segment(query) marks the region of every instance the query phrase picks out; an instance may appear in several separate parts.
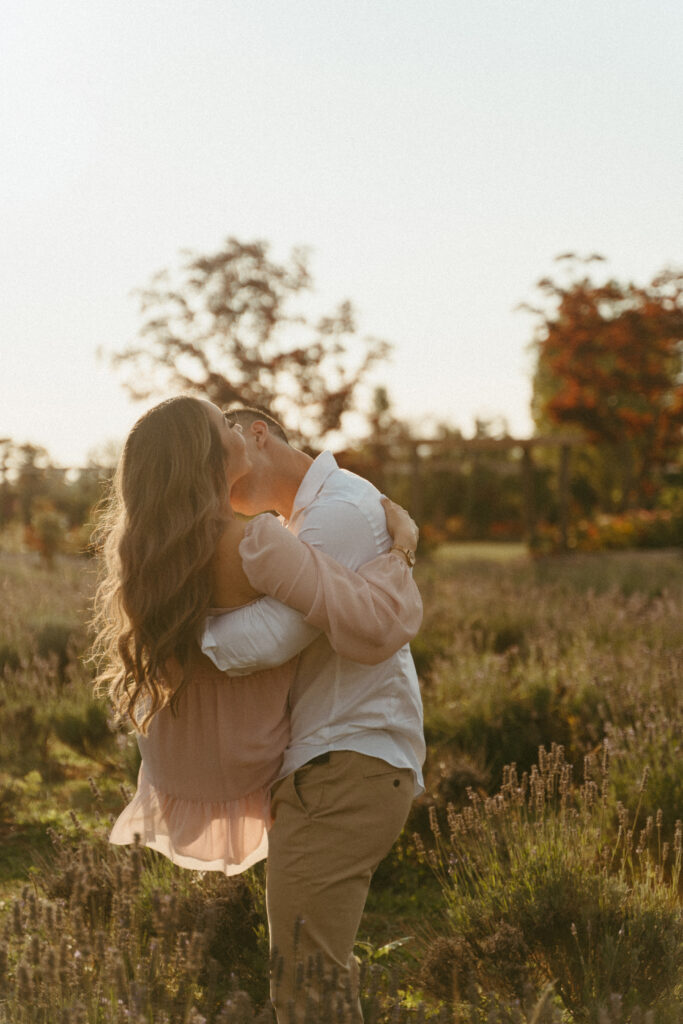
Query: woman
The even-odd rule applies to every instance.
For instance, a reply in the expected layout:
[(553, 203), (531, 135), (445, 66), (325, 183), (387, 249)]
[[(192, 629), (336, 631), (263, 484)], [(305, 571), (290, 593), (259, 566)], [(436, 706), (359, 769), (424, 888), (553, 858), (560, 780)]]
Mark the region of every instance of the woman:
[[(296, 659), (276, 668), (233, 679), (219, 672), (200, 651), (197, 640), (210, 607), (234, 608), (259, 599), (241, 565), (239, 543), (250, 530), (285, 553), (276, 570), (291, 582), (287, 602), (327, 635), (334, 648), (349, 659), (380, 662), (409, 640), (419, 627), (422, 604), (402, 555), (386, 553), (354, 573), (294, 538), (270, 515), (246, 524), (236, 519), (229, 505), (230, 486), (251, 468), (240, 428), (231, 428), (218, 408), (204, 401), (183, 395), (155, 406), (136, 423), (127, 439), (101, 530), (106, 569), (96, 598), (98, 684), (107, 688), (119, 716), (130, 719), (137, 731), (142, 760), (136, 795), (115, 824), (110, 839), (116, 843), (132, 842), (135, 835), (182, 866), (234, 874), (266, 856), (270, 785), (276, 778), (289, 735), (287, 697)], [(415, 549), (418, 530), (406, 512), (387, 502), (387, 522), (397, 547)], [(273, 590), (282, 582), (282, 575), (271, 581)]]

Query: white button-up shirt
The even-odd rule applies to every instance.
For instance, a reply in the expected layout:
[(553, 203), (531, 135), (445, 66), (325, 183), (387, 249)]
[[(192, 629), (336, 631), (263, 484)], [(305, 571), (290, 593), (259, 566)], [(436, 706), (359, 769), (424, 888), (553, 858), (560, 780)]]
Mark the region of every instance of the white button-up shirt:
[[(304, 616), (268, 597), (248, 606), (208, 620), (201, 648), (223, 670), (235, 675), (283, 662), (301, 650), (291, 697), (291, 740), (285, 754), (280, 777), (286, 776), (317, 755), (331, 750), (350, 750), (380, 758), (394, 766), (412, 769), (417, 793), (423, 791), (422, 768), (425, 754), (421, 697), (415, 668), (408, 644), (378, 666), (361, 665), (335, 653), (326, 636), (302, 620)], [(365, 479), (340, 469), (330, 452), (324, 452), (312, 463), (296, 494), (287, 528), (303, 540), (354, 570), (388, 550), (391, 544), (379, 491)]]

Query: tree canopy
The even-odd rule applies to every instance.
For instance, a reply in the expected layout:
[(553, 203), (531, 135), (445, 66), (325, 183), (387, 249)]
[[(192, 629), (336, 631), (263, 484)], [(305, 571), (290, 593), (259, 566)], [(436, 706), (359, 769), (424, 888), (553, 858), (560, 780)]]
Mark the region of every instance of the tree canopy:
[(390, 345), (374, 337), (358, 337), (353, 308), (344, 300), (332, 314), (312, 320), (303, 310), (302, 293), (312, 290), (306, 250), (294, 249), (286, 263), (271, 260), (266, 242), (243, 243), (230, 237), (218, 251), (205, 256), (185, 251), (178, 269), (161, 271), (138, 293), (143, 320), (138, 343), (114, 355), (113, 362), (129, 371), (124, 385), (136, 399), (188, 390), (203, 394), (221, 406), (239, 403), (265, 408), (283, 420), (292, 432), (318, 439), (339, 428), (343, 415), (357, 405), (359, 388), (371, 366), (387, 357)]
[(558, 258), (569, 265), (569, 281), (565, 285), (550, 277), (537, 283), (543, 302), (530, 309), (537, 321), (533, 345), (536, 357), (532, 405), (535, 422), (540, 429), (577, 428), (589, 444), (601, 449), (603, 469), (608, 460), (610, 473), (620, 493), (620, 505), (649, 504), (657, 489), (663, 465), (679, 457), (683, 441), (683, 272), (670, 269), (660, 272), (646, 287), (612, 280), (597, 285), (586, 272), (576, 274), (580, 267), (603, 259), (595, 255), (583, 261), (570, 254)]

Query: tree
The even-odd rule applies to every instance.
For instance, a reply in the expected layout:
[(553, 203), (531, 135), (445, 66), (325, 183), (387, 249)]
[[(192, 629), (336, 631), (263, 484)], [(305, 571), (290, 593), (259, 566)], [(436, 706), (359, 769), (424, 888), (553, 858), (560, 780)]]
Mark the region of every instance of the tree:
[(236, 403), (264, 407), (281, 418), (293, 432), (318, 438), (339, 428), (344, 413), (355, 407), (360, 386), (371, 366), (388, 356), (389, 344), (373, 337), (358, 338), (352, 305), (344, 300), (333, 314), (312, 321), (293, 300), (312, 288), (305, 250), (294, 248), (287, 263), (272, 262), (266, 242), (243, 243), (230, 237), (219, 251), (205, 256), (186, 251), (177, 272), (161, 271), (139, 295), (143, 320), (139, 343), (113, 356), (113, 362), (132, 371), (124, 384), (135, 399), (184, 390), (203, 394), (221, 406)]
[(16, 482), (15, 486), (20, 506), (22, 521), (26, 527), (30, 524), (33, 511), (34, 502), (47, 493), (47, 470), (50, 464), (49, 455), (45, 448), (27, 442), (16, 447), (17, 464), (16, 469)]
[(66, 536), (66, 524), (63, 516), (53, 508), (45, 507), (33, 515), (31, 522), (31, 528), (35, 539), (35, 543), (47, 567), (51, 569), (54, 565), (54, 557), (60, 549)]
[(544, 429), (577, 428), (594, 451), (589, 454), (603, 479), (610, 483), (606, 503), (620, 506), (652, 504), (661, 482), (661, 470), (669, 461), (679, 459), (683, 438), (683, 272), (664, 270), (643, 288), (610, 280), (599, 286), (585, 273), (577, 277), (578, 266), (603, 259), (594, 255), (583, 261), (569, 253), (557, 259), (567, 263), (570, 273), (567, 285), (548, 277), (537, 284), (544, 301), (539, 307), (524, 306), (538, 318), (533, 346), (537, 360), (533, 383), (532, 410), (537, 427)]
[(10, 478), (15, 448), (13, 441), (9, 438), (0, 438), (0, 529), (12, 518), (16, 509), (16, 496), (12, 482)]

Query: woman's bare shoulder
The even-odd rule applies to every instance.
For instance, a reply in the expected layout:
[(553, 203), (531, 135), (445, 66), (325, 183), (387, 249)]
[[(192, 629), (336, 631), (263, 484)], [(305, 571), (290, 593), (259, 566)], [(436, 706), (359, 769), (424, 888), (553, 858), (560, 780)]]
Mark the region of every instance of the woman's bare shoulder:
[(247, 525), (246, 521), (230, 520), (226, 525), (218, 541), (214, 558), (213, 571), (212, 602), (215, 607), (227, 608), (240, 606), (253, 600), (260, 595), (250, 584), (244, 572), (239, 551), (239, 545), (244, 535)]
[(248, 522), (243, 520), (232, 519), (227, 522), (219, 539), (217, 547), (217, 553), (224, 555), (229, 555), (238, 551), (239, 544), (243, 538)]

